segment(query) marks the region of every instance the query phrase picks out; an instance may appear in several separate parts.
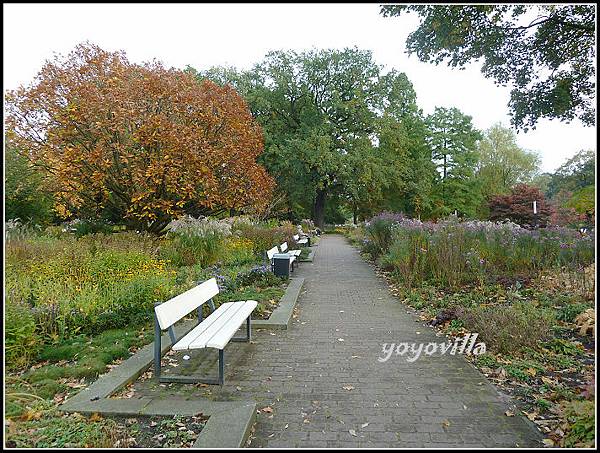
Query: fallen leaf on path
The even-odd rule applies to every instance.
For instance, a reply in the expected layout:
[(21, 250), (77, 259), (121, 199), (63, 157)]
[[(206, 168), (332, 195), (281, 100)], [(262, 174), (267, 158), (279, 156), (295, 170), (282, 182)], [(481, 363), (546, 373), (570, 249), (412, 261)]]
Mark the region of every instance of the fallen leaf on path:
[(351, 429), (350, 428), (349, 432), (352, 436), (356, 437), (357, 435), (355, 430)]

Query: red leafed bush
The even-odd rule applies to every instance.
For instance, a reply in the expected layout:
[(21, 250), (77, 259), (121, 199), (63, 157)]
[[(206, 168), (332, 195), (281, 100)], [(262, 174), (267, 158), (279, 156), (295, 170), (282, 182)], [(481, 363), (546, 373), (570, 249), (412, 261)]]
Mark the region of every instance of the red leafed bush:
[[(553, 212), (552, 206), (546, 200), (543, 194), (538, 188), (524, 184), (518, 184), (511, 189), (511, 193), (507, 195), (498, 195), (491, 197), (489, 202), (490, 214), (490, 220), (495, 221), (509, 220), (524, 227), (534, 227), (532, 226), (547, 227)], [(534, 214), (533, 207), (533, 201), (537, 201), (537, 214)]]

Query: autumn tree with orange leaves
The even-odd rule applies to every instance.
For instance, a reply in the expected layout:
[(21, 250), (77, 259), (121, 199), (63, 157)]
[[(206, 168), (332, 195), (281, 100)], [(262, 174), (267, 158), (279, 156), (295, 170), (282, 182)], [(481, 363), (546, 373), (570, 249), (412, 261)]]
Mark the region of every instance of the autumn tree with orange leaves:
[(131, 64), (122, 52), (107, 52), (92, 44), (81, 44), (65, 58), (58, 56), (46, 63), (31, 85), (8, 93), (6, 97), (7, 140), (35, 165), (46, 170), (58, 214), (63, 217), (100, 218), (124, 221), (132, 228), (160, 232), (170, 220), (184, 213), (209, 214), (229, 209), (261, 211), (269, 202), (275, 182), (256, 161), (263, 149), (262, 130), (252, 117), (244, 100), (229, 86), (221, 87), (207, 80), (200, 82), (191, 75), (175, 69), (166, 69), (159, 63)]

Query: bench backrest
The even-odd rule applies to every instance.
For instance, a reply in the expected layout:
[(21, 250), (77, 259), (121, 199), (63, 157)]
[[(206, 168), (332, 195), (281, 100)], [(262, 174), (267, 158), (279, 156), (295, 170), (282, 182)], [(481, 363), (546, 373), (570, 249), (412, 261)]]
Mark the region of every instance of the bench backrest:
[(285, 242), (280, 245), (280, 249), (282, 253), (286, 252), (288, 249), (288, 247), (287, 242)]
[(164, 330), (171, 326), (195, 309), (211, 299), (220, 292), (216, 279), (214, 277), (199, 285), (155, 307), (156, 317), (162, 330)]
[(266, 252), (269, 260), (272, 260), (274, 255), (279, 252), (277, 245)]

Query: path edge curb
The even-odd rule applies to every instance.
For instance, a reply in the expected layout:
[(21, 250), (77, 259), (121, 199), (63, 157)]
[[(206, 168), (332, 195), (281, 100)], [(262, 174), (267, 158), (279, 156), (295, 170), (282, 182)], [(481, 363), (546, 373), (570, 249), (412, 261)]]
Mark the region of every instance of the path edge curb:
[(284, 294), (280, 300), (279, 305), (267, 320), (253, 320), (252, 323), (255, 328), (274, 329), (287, 329), (291, 321), (294, 309), (299, 298), (305, 279), (302, 277), (295, 277), (290, 279), (290, 282)]

